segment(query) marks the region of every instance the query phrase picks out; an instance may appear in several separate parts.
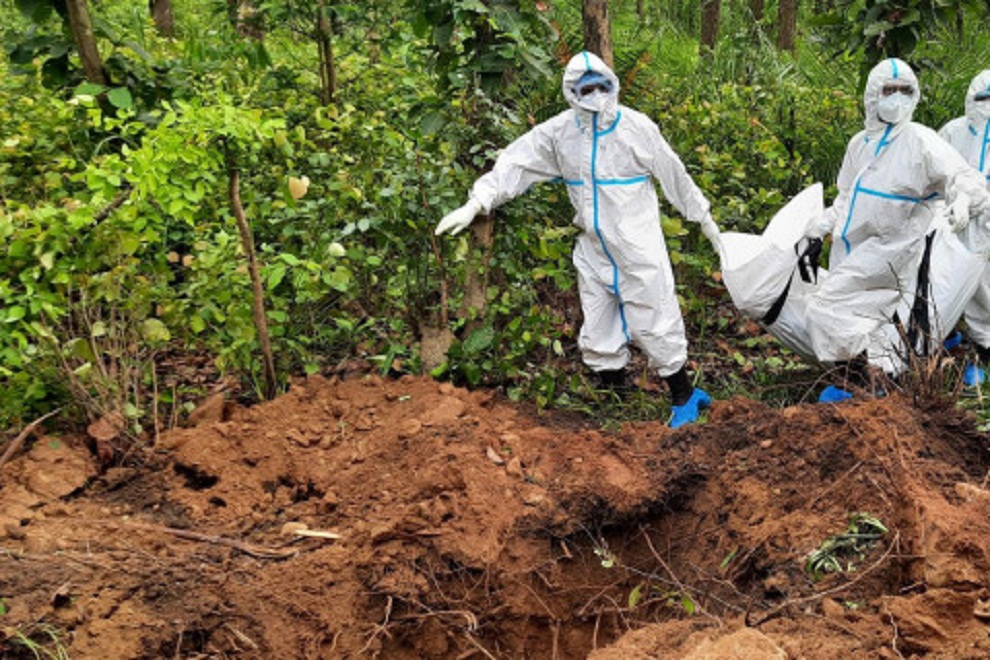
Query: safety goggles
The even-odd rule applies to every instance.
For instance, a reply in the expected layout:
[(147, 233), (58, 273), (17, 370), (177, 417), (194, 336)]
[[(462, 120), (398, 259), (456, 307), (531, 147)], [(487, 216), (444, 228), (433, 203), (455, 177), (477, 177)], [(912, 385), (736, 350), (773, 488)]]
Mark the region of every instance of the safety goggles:
[(985, 101), (990, 100), (990, 89), (984, 90), (976, 93), (974, 97), (975, 101)]
[(910, 97), (913, 93), (913, 86), (908, 84), (888, 83), (882, 87), (881, 94), (886, 97), (897, 93), (901, 93)]
[(609, 93), (610, 87), (603, 83), (591, 83), (589, 84), (582, 85), (577, 88), (577, 94), (581, 97), (587, 96), (597, 91), (604, 93)]

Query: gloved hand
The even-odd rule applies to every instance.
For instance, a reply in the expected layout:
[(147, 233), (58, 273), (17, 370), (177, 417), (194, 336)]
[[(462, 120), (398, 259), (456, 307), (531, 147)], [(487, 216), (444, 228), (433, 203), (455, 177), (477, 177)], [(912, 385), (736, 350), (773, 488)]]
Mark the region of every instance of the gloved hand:
[(812, 219), (808, 224), (805, 230), (804, 237), (811, 240), (820, 239), (831, 233), (835, 220), (835, 210), (833, 205), (823, 210), (820, 215)]
[(720, 234), (720, 231), (711, 214), (707, 214), (700, 223), (703, 234), (711, 241), (717, 240)]
[(721, 242), (720, 237), (720, 230), (710, 214), (707, 214), (704, 219), (700, 222), (701, 230), (704, 235), (712, 244), (716, 251), (720, 251)]
[(449, 231), (451, 235), (455, 235), (470, 225), (473, 220), (483, 208), (480, 202), (470, 197), (469, 201), (461, 207), (443, 217), (435, 230), (435, 235), (441, 235)]
[(949, 225), (953, 231), (959, 233), (966, 229), (970, 221), (970, 197), (964, 193), (958, 193), (950, 206), (949, 221)]

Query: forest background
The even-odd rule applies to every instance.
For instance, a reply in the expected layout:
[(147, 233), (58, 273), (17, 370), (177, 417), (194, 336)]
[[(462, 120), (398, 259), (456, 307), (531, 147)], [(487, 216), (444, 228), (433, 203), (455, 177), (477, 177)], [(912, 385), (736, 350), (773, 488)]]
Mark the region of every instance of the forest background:
[[(815, 180), (826, 184), (828, 201), (847, 141), (862, 126), (861, 95), (865, 72), (882, 56), (902, 56), (919, 72), (923, 97), (914, 119), (935, 128), (961, 113), (969, 80), (990, 65), (990, 3), (979, 0), (650, 1), (510, 0), (297, 1), (231, 0), (17, 0), (0, 3), (4, 55), (0, 66), (0, 427), (18, 426), (59, 406), (71, 406), (80, 421), (115, 419), (136, 439), (169, 427), (218, 382), (249, 400), (274, 395), (296, 375), (354, 368), (356, 360), (385, 374), (429, 372), (462, 384), (502, 388), (508, 396), (544, 407), (590, 409), (614, 417), (663, 415), (662, 398), (647, 394), (624, 404), (596, 394), (581, 367), (576, 344), (579, 311), (571, 262), (572, 211), (560, 186), (542, 185), (453, 240), (432, 237), (438, 219), (464, 202), (469, 185), (511, 139), (566, 107), (559, 88), (563, 63), (585, 47), (608, 51), (623, 86), (622, 101), (654, 118), (709, 200), (722, 229), (758, 232), (788, 199)], [(823, 373), (787, 352), (733, 310), (718, 279), (718, 260), (705, 240), (666, 205), (663, 220), (698, 376), (717, 398), (739, 393), (785, 404), (806, 397)], [(986, 420), (990, 413), (979, 395), (963, 401)], [(450, 349), (439, 359), (424, 350), (431, 344)]]

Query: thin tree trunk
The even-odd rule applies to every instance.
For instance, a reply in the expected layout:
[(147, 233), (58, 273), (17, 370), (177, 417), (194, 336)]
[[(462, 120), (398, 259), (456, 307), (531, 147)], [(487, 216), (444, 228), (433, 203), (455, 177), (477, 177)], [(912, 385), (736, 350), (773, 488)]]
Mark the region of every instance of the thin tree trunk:
[(702, 0), (701, 7), (701, 36), (700, 38), (702, 50), (713, 51), (717, 42), (720, 19), (721, 0)]
[(260, 14), (251, 0), (227, 0), (227, 11), (229, 20), (239, 35), (259, 41), (264, 40), (264, 26)]
[(246, 219), (241, 200), (239, 184), (239, 172), (232, 156), (228, 156), (229, 182), (229, 193), (232, 207), (246, 258), (253, 289), (253, 316), (263, 360), (263, 371), (265, 383), (265, 397), (272, 400), (277, 392), (277, 379), (264, 305), (264, 294), (251, 231)]
[(173, 37), (175, 33), (175, 26), (172, 11), (172, 5), (171, 0), (149, 0), (149, 9), (159, 34), (165, 37)]
[(779, 18), (778, 48), (791, 52), (795, 52), (796, 40), (797, 18), (798, 0), (780, 0), (779, 5), (778, 20)]
[(317, 4), (317, 33), (319, 68), (319, 74), (321, 85), (321, 102), (325, 105), (333, 103), (336, 89), (336, 74), (333, 54), (332, 27), (327, 6), (325, 0), (319, 0)]
[(749, 0), (748, 4), (753, 22), (758, 22), (763, 20), (765, 15), (765, 0)]
[(93, 31), (91, 18), (86, 0), (66, 0), (66, 5), (70, 26), (80, 57), (86, 79), (90, 82), (104, 86), (108, 86), (108, 79), (103, 66)]
[(610, 32), (610, 25), (608, 13), (607, 0), (583, 0), (583, 13), (584, 41), (585, 49), (598, 55), (609, 67), (613, 67), (613, 50)]
[(637, 16), (640, 21), (644, 21), (645, 15), (644, 0), (637, 0), (636, 4), (636, 8)]

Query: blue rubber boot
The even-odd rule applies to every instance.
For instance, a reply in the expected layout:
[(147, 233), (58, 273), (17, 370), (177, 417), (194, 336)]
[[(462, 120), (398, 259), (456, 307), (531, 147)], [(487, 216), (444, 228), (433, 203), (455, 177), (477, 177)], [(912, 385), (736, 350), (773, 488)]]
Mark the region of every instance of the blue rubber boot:
[(711, 403), (711, 397), (702, 389), (695, 387), (691, 396), (683, 405), (677, 406), (672, 406), (672, 416), (668, 426), (673, 429), (697, 421), (701, 410), (709, 407)]
[(986, 382), (987, 380), (987, 374), (983, 369), (972, 363), (967, 363), (964, 369), (963, 376), (963, 382), (968, 387), (976, 387)]
[(963, 338), (963, 336), (961, 332), (957, 330), (944, 340), (943, 344), (944, 350), (951, 351), (961, 345)]
[(821, 393), (818, 399), (818, 402), (823, 403), (836, 403), (848, 400), (853, 398), (853, 394), (845, 390), (833, 385), (828, 385)]

